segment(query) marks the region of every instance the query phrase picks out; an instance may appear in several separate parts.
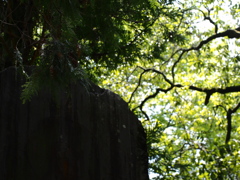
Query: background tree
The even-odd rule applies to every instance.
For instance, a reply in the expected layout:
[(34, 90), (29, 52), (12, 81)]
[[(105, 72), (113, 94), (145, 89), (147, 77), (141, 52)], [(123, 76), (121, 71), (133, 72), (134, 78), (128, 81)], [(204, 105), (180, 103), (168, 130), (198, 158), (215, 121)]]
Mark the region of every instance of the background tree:
[(239, 110), (240, 106), (239, 97), (240, 93), (239, 78), (239, 40), (240, 35), (239, 28), (239, 2), (233, 1), (226, 2), (222, 1), (174, 1), (170, 9), (178, 12), (173, 19), (159, 17), (151, 27), (153, 34), (145, 36), (140, 52), (142, 56), (137, 63), (131, 66), (123, 66), (113, 73), (108, 80), (105, 76), (101, 84), (120, 94), (128, 101), (130, 106), (142, 119), (148, 134), (150, 171), (156, 173), (154, 179), (236, 179), (240, 178), (239, 169), (240, 162), (239, 155), (239, 128), (240, 118)]
[[(14, 66), (22, 68), (25, 65), (34, 65), (37, 67), (25, 87), (23, 97), (26, 101), (39, 88), (40, 84), (54, 84), (51, 80), (65, 84), (72, 80), (84, 77), (83, 68), (92, 80), (96, 80), (102, 71), (115, 69), (120, 64), (131, 63), (137, 60), (138, 53), (143, 35), (150, 34), (149, 28), (156, 20), (160, 16), (166, 17), (174, 14), (167, 11), (167, 1), (160, 2), (153, 0), (127, 1), (129, 0), (118, 1), (110, 0), (106, 1), (100, 0), (89, 0), (57, 1), (53, 0), (49, 1), (43, 1), (33, 0), (29, 1), (21, 0), (11, 0), (7, 1), (1, 0), (0, 5), (1, 10), (0, 17), (0, 44), (1, 48), (0, 63), (0, 69), (2, 70), (10, 66)], [(27, 76), (29, 75), (22, 71)], [(52, 83), (45, 83), (50, 81)]]
[[(136, 117), (128, 108), (125, 102), (117, 95), (109, 91), (100, 88), (87, 80), (88, 77), (96, 81), (100, 73), (116, 69), (119, 64), (133, 63), (137, 58), (142, 36), (150, 33), (148, 29), (158, 16), (167, 16), (171, 13), (165, 13), (167, 8), (155, 1), (127, 0), (120, 1), (106, 0), (99, 1), (91, 0), (87, 1), (75, 0), (68, 1), (8, 0), (0, 0), (0, 103), (0, 152), (0, 175), (1, 179), (56, 179), (60, 180), (93, 179), (137, 179), (148, 180), (147, 162), (146, 135)], [(23, 87), (22, 99), (24, 103), (36, 93), (39, 94), (23, 105), (19, 98), (22, 83), (27, 80)], [(90, 87), (85, 89), (80, 83)]]
[[(10, 66), (16, 66), (28, 79), (23, 92), (23, 100), (29, 99), (42, 85), (47, 84), (53, 88), (62, 85), (67, 87), (69, 82), (78, 79), (85, 80), (85, 73), (93, 80), (121, 95), (144, 123), (148, 133), (150, 170), (158, 174), (157, 179), (235, 179), (239, 178), (239, 97), (239, 43), (237, 39), (239, 35), (239, 1), (233, 1), (186, 1), (125, 0), (119, 1), (107, 0), (39, 1), (1, 0), (0, 5), (0, 65), (1, 71)], [(23, 65), (32, 65), (36, 67), (32, 75), (24, 71)]]

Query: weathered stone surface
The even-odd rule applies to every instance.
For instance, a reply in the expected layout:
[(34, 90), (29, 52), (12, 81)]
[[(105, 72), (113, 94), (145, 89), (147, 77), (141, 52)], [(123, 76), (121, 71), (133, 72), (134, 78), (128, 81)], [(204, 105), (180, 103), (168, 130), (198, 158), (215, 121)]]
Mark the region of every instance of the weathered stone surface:
[(23, 82), (20, 76), (16, 73), (16, 69), (12, 67), (0, 72), (0, 179), (7, 180), (115, 180), (148, 180), (147, 163), (147, 155), (145, 133), (140, 123), (134, 115), (128, 108), (126, 103), (117, 95), (109, 91), (93, 85), (89, 91), (79, 84), (72, 85), (71, 90), (69, 94), (60, 91), (57, 101), (53, 99), (50, 93), (46, 90), (42, 91), (29, 102), (23, 105), (20, 100), (21, 86)]

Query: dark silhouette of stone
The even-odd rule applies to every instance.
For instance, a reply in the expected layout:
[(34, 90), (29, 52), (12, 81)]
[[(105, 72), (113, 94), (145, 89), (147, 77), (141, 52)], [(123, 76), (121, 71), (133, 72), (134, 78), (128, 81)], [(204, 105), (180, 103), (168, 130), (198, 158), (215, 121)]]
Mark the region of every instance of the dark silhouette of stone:
[(88, 91), (80, 83), (72, 85), (69, 92), (65, 94), (64, 90), (60, 90), (57, 95), (57, 99), (52, 98), (52, 94), (47, 90), (41, 90), (38, 95), (33, 97), (31, 101), (24, 104), (20, 101), (21, 87), (24, 81), (23, 78), (19, 75), (14, 67), (12, 67), (0, 72), (0, 179), (3, 180), (148, 180), (146, 138), (142, 125), (128, 108), (127, 104), (117, 95), (108, 90), (102, 89), (93, 84)]

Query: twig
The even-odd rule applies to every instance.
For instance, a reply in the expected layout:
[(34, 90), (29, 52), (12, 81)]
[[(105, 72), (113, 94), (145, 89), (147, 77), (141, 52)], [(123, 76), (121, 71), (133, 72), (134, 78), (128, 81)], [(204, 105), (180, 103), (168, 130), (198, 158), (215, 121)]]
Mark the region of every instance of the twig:
[(240, 103), (238, 103), (238, 105), (233, 109), (229, 109), (227, 112), (227, 133), (225, 142), (227, 145), (230, 140), (231, 138), (232, 122), (231, 119), (232, 121), (232, 114), (236, 112), (240, 107)]

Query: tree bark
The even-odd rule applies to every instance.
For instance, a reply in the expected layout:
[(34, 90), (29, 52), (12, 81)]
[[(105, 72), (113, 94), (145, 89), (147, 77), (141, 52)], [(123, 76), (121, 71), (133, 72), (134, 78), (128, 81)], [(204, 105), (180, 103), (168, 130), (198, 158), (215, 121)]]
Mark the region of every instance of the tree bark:
[(24, 104), (20, 101), (21, 86), (24, 82), (24, 78), (19, 75), (14, 67), (12, 67), (0, 72), (0, 163), (0, 179), (9, 180), (107, 180), (148, 180), (148, 161), (146, 143), (146, 136), (143, 127), (136, 117), (128, 108), (127, 104), (118, 95), (94, 85), (88, 90), (78, 83), (72, 85), (69, 93), (65, 93), (61, 88), (55, 97), (46, 89), (39, 92), (37, 96), (33, 97), (31, 101)]

